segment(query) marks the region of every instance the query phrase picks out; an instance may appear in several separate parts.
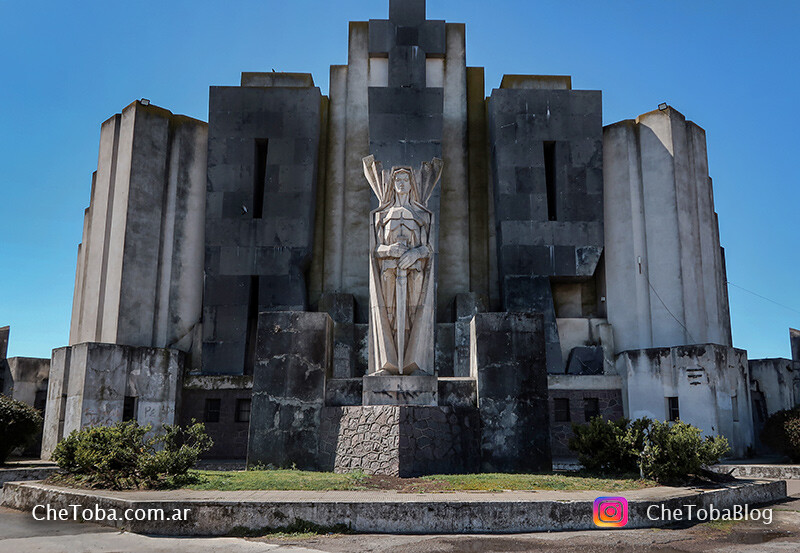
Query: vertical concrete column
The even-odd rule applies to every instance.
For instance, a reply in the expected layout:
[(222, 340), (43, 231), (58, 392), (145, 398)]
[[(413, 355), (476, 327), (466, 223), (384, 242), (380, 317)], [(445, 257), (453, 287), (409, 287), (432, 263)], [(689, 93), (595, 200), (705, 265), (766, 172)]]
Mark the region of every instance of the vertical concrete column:
[(144, 105), (137, 100), (102, 125), (98, 169), (93, 176), (90, 206), (84, 214), (83, 241), (78, 250), (69, 344), (100, 342), (147, 347), (177, 347), (194, 353), (199, 363), (200, 342), (197, 332), (200, 323), (203, 277), (203, 234), (206, 186), (207, 125), (200, 121), (178, 115), (152, 105)]
[(50, 371), (48, 385), (47, 406), (44, 416), (43, 436), (41, 453), (42, 459), (49, 459), (59, 441), (63, 438), (66, 412), (67, 388), (70, 377), (70, 365), (72, 348), (68, 346), (52, 350)]
[(792, 355), (792, 359), (796, 362), (800, 362), (800, 330), (790, 329), (790, 338)]
[(724, 255), (720, 243), (717, 216), (714, 210), (712, 186), (708, 173), (705, 132), (676, 110), (669, 108), (640, 115), (635, 121), (623, 121), (604, 128), (605, 227), (608, 319), (614, 327), (618, 351), (657, 346), (670, 346), (702, 343), (731, 344), (730, 321)]
[(517, 472), (551, 470), (547, 372), (542, 314), (536, 313), (477, 313), (471, 323), (471, 374), (477, 381), (477, 391), (481, 425), (481, 470), (489, 472)]
[(330, 376), (332, 360), (333, 321), (327, 313), (300, 312), (264, 312), (259, 315), (256, 363), (254, 375), (247, 462), (249, 467), (259, 464), (319, 470), (319, 435), (325, 396), (325, 378)]

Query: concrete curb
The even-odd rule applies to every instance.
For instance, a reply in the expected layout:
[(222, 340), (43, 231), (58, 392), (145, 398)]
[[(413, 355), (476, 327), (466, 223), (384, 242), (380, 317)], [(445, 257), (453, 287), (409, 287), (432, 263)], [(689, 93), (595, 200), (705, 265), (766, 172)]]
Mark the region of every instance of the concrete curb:
[[(343, 525), (358, 533), (437, 534), (472, 533), (518, 533), (561, 530), (596, 530), (593, 520), (593, 501), (582, 494), (581, 499), (521, 500), (508, 491), (508, 500), (502, 500), (503, 494), (471, 494), (475, 498), (445, 494), (410, 495), (407, 501), (393, 495), (377, 501), (356, 492), (339, 493), (325, 492), (331, 499), (309, 500), (310, 495), (286, 493), (286, 499), (267, 501), (250, 498), (251, 492), (240, 492), (243, 500), (148, 499), (146, 493), (137, 493), (135, 499), (126, 499), (123, 493), (105, 492), (97, 494), (90, 491), (59, 488), (37, 483), (8, 483), (3, 490), (3, 506), (30, 512), (37, 505), (49, 505), (58, 509), (79, 505), (83, 508), (115, 509), (121, 519), (125, 509), (162, 509), (168, 518), (175, 510), (191, 509), (188, 521), (93, 521), (102, 524), (149, 535), (219, 536), (266, 529), (284, 528), (298, 520), (326, 528)], [(663, 520), (652, 521), (647, 518), (647, 509), (653, 504), (676, 510), (689, 504), (704, 508), (728, 509), (736, 505), (761, 505), (786, 498), (786, 483), (782, 481), (768, 482), (742, 481), (718, 489), (699, 491), (687, 490), (677, 494), (667, 490), (663, 498), (629, 499), (629, 518), (626, 528), (664, 527), (671, 523)]]
[(751, 479), (772, 479), (789, 480), (800, 479), (800, 465), (757, 464), (720, 464), (710, 467), (710, 470), (720, 473), (729, 473), (736, 478)]
[(9, 482), (30, 481), (42, 480), (57, 472), (58, 467), (41, 467), (19, 468), (6, 468), (0, 469), (0, 488), (4, 487), (5, 483)]

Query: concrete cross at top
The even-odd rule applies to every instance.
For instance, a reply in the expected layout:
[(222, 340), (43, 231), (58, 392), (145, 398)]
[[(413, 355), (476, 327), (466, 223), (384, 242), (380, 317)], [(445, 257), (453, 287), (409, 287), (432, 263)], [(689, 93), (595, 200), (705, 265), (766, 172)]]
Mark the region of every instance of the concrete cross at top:
[(389, 20), (370, 20), (369, 29), (369, 52), (372, 57), (389, 56), (389, 87), (418, 88), (426, 88), (426, 58), (431, 57), (444, 57), (446, 48), (445, 41), (445, 21), (426, 21), (426, 0), (390, 0), (390, 13)]

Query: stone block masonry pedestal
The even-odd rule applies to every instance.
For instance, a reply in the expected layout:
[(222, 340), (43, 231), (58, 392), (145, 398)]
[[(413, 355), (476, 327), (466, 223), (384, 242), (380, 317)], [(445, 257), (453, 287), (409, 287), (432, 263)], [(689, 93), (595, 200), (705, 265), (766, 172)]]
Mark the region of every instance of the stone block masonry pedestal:
[(331, 370), (333, 323), (328, 313), (298, 312), (265, 312), (259, 314), (256, 362), (254, 374), (247, 462), (248, 466), (269, 465), (314, 470), (320, 470), (318, 449), (321, 414), (325, 401), (325, 381)]
[(528, 472), (548, 470), (552, 468), (548, 408), (548, 390), (543, 315), (536, 313), (477, 313), (471, 323), (471, 373), (477, 380), (478, 406), (481, 424), (481, 470), (485, 472)]
[(479, 464), (479, 420), (475, 409), (456, 409), (449, 407), (375, 405), (371, 406), (324, 408), (322, 418), (320, 453), (329, 470), (342, 473), (361, 470), (368, 474), (410, 477), (432, 474), (465, 473), (477, 472)]

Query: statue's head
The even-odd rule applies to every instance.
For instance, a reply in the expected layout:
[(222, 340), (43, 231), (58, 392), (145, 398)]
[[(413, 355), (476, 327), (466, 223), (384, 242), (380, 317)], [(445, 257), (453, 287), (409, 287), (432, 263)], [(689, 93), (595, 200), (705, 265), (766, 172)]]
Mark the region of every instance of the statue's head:
[(410, 194), (412, 187), (412, 178), (411, 171), (404, 168), (399, 168), (394, 171), (392, 175), (393, 184), (395, 192), (400, 195)]

